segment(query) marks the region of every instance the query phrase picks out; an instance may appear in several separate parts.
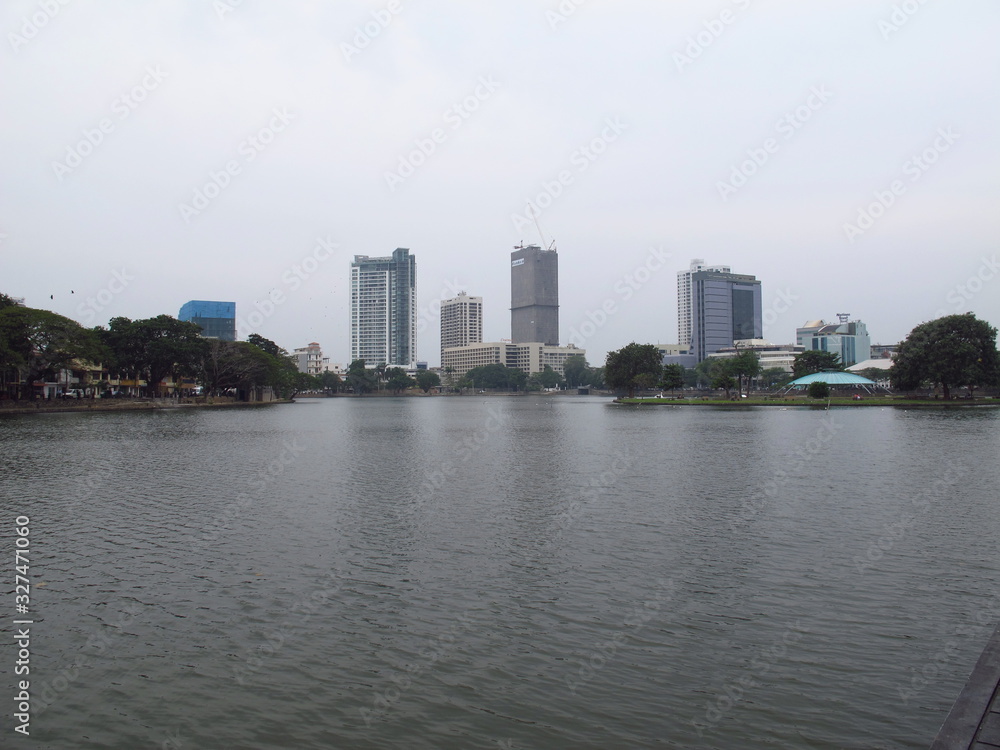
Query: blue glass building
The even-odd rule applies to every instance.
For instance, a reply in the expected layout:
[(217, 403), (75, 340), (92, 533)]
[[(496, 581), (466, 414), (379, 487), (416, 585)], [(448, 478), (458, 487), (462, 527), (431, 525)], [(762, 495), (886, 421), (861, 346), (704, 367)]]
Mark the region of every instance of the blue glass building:
[(184, 304), (180, 309), (178, 320), (195, 323), (200, 326), (204, 337), (230, 341), (236, 341), (236, 302), (192, 300)]

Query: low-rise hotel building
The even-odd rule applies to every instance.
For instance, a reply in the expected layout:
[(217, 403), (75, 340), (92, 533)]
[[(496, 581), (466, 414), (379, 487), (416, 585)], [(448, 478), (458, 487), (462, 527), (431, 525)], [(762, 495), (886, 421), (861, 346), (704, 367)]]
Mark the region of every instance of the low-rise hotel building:
[(484, 342), (464, 346), (444, 348), (442, 355), (442, 368), (452, 368), (454, 375), (460, 377), (473, 368), (493, 364), (499, 364), (520, 370), (530, 375), (540, 372), (548, 365), (562, 376), (564, 372), (563, 368), (567, 358), (574, 355), (586, 356), (586, 351), (573, 345), (561, 346), (546, 345), (540, 342), (513, 343), (509, 342)]

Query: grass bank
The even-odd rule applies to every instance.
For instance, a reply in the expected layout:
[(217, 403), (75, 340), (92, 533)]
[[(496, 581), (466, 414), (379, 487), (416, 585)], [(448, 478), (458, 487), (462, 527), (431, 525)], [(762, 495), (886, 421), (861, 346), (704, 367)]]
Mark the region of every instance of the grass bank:
[(827, 406), (850, 407), (902, 407), (907, 408), (1000, 407), (1000, 399), (994, 398), (972, 399), (951, 399), (953, 400), (873, 396), (860, 399), (855, 399), (848, 397), (835, 397), (828, 399), (811, 399), (807, 397), (754, 397), (738, 399), (710, 398), (687, 399), (681, 398), (618, 398), (614, 403), (626, 405), (651, 406), (707, 406), (727, 408), (753, 406), (826, 408)]

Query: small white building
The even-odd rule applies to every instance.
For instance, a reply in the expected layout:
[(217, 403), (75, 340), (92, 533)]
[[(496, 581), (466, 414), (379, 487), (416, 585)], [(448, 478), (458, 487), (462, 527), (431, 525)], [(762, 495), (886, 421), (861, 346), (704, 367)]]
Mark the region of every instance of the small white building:
[(316, 342), (311, 342), (308, 346), (295, 349), (292, 355), (296, 363), (297, 368), (300, 372), (315, 376), (319, 375), (326, 370), (329, 360), (324, 357), (320, 345)]

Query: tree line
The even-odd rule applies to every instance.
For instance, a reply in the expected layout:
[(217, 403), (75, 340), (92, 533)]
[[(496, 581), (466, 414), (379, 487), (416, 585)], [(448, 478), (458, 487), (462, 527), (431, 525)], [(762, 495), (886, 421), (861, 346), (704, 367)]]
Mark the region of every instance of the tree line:
[(111, 380), (144, 381), (143, 395), (157, 395), (164, 379), (191, 379), (199, 383), (205, 394), (217, 395), (235, 391), (242, 399), (251, 399), (254, 393), (270, 386), (278, 398), (289, 398), (299, 391), (324, 386), (323, 381), (299, 372), (287, 351), (264, 337), (252, 333), (244, 343), (202, 338), (199, 325), (163, 315), (137, 320), (120, 317), (111, 319), (107, 327), (85, 328), (75, 321), (50, 311), (20, 306), (9, 296), (0, 293), (0, 374), (6, 394), (14, 398), (32, 398), (36, 396), (35, 382), (53, 382), (62, 370), (82, 369), (81, 364), (100, 365), (107, 377), (81, 384), (93, 392), (108, 390)]
[[(893, 388), (900, 391), (912, 391), (920, 388), (941, 389), (944, 398), (950, 398), (954, 387), (965, 387), (971, 397), (977, 388), (1000, 386), (1000, 356), (997, 349), (997, 329), (970, 313), (942, 317), (915, 327), (900, 345), (889, 371), (872, 368), (857, 373), (872, 380), (888, 379)], [(809, 374), (844, 370), (838, 353), (823, 351), (804, 351), (795, 356), (791, 375), (780, 368), (762, 368), (758, 354), (752, 350), (740, 351), (733, 357), (705, 359), (691, 370), (678, 364), (662, 365), (662, 355), (655, 345), (633, 343), (607, 354), (603, 378), (610, 389), (626, 392), (631, 398), (637, 390), (659, 389), (672, 390), (683, 387), (699, 387), (723, 390), (728, 398), (734, 389), (740, 395), (749, 390), (752, 380), (766, 388), (777, 387)]]
[[(0, 392), (18, 399), (35, 397), (34, 382), (54, 381), (61, 370), (78, 368), (78, 363), (100, 364), (110, 380), (145, 381), (145, 394), (155, 395), (163, 379), (194, 379), (207, 395), (235, 392), (245, 399), (269, 386), (282, 399), (304, 390), (321, 390), (331, 394), (347, 386), (357, 395), (383, 390), (399, 393), (416, 386), (426, 392), (443, 384), (437, 373), (422, 370), (411, 378), (404, 369), (381, 364), (369, 369), (363, 359), (350, 363), (344, 383), (337, 374), (328, 372), (316, 377), (299, 372), (287, 350), (254, 333), (244, 343), (202, 338), (200, 326), (165, 315), (136, 320), (116, 316), (104, 327), (85, 328), (77, 322), (53, 312), (21, 306), (6, 294), (0, 294)], [(566, 358), (562, 375), (549, 366), (532, 375), (498, 364), (476, 367), (457, 379), (450, 367), (444, 369), (446, 389), (533, 391), (552, 388), (605, 387), (633, 395), (636, 390), (656, 388), (667, 390), (700, 386), (742, 395), (754, 381), (764, 387), (775, 387), (810, 373), (843, 370), (837, 353), (810, 350), (796, 355), (791, 376), (779, 368), (763, 369), (757, 352), (748, 349), (732, 357), (706, 359), (691, 370), (680, 365), (663, 365), (661, 352), (653, 345), (632, 343), (608, 354), (603, 368), (591, 368), (581, 354)], [(916, 326), (901, 344), (887, 376), (893, 388), (903, 391), (940, 387), (945, 398), (950, 398), (954, 388), (965, 387), (971, 396), (977, 388), (1000, 386), (1000, 358), (996, 345), (997, 329), (969, 313), (944, 317)], [(860, 374), (875, 379), (886, 377), (885, 370)], [(109, 384), (101, 381), (85, 384), (96, 392)]]
[(440, 385), (440, 379), (437, 373), (427, 370), (419, 370), (414, 377), (409, 376), (403, 367), (390, 367), (385, 363), (380, 363), (373, 368), (368, 368), (365, 359), (351, 361), (347, 371), (345, 385), (358, 395), (385, 390), (397, 395), (416, 386), (426, 393)]

